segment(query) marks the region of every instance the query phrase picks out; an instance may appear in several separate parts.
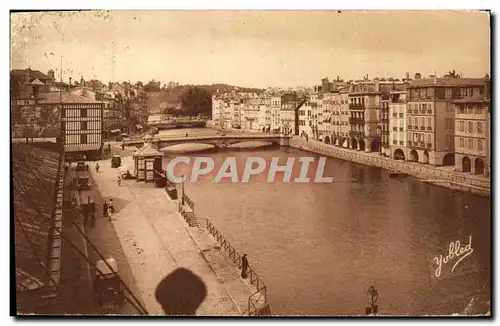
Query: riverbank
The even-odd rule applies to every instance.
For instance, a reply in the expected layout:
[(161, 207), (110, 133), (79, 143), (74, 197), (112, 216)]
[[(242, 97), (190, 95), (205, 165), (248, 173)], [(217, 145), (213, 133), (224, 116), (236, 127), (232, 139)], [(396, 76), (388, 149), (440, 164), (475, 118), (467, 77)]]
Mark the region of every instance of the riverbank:
[(336, 158), (356, 163), (385, 169), (391, 171), (395, 171), (405, 173), (422, 181), (436, 185), (452, 189), (471, 193), (486, 197), (490, 197), (490, 191), (491, 181), (487, 178), (474, 175), (450, 171), (445, 167), (437, 167), (410, 162), (397, 161), (390, 158), (381, 156), (376, 153), (368, 153), (351, 149), (341, 148), (318, 141), (314, 140), (307, 141), (303, 138), (299, 137), (293, 137), (290, 141), (290, 146), (299, 149)]
[[(146, 184), (132, 180), (123, 180), (120, 187), (116, 182), (118, 170), (110, 168), (110, 160), (100, 161), (101, 170), (97, 174), (94, 169), (89, 169), (104, 199), (113, 199), (116, 212), (113, 216), (111, 224), (118, 237), (135, 280), (142, 300), (150, 315), (180, 314), (214, 316), (237, 316), (247, 314), (248, 298), (257, 290), (240, 277), (239, 272), (222, 253), (209, 233), (200, 228), (190, 228), (177, 211), (177, 201), (170, 201), (163, 188), (158, 188), (153, 184)], [(197, 303), (190, 311), (184, 310), (182, 314), (178, 310), (172, 311), (172, 302), (179, 302), (182, 296), (189, 295), (190, 291), (200, 297), (188, 299)], [(123, 165), (132, 166), (132, 157), (122, 157)], [(167, 290), (174, 285), (175, 291)], [(182, 309), (190, 309), (184, 305)], [(197, 289), (192, 289), (196, 285)]]

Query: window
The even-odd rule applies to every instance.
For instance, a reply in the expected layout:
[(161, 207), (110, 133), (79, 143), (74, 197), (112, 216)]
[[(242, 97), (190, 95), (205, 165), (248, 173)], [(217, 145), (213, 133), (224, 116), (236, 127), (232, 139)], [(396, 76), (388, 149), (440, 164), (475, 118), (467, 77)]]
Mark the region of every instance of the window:
[(468, 124), (468, 132), (471, 133), (473, 132), (473, 123), (469, 121)]
[(464, 122), (465, 121), (460, 121), (459, 124), (459, 130), (460, 132), (464, 132), (465, 131)]
[(477, 122), (477, 132), (481, 134), (483, 133), (482, 127), (482, 123), (481, 122)]
[(468, 139), (468, 146), (471, 150), (472, 149), (474, 148), (473, 143), (473, 139)]
[(464, 140), (465, 139), (461, 138), (459, 140), (460, 147), (463, 148), (464, 146)]
[(464, 106), (460, 105), (459, 110), (459, 114), (465, 114), (466, 112)]
[(80, 129), (83, 130), (87, 130), (87, 121), (81, 121), (81, 124)]
[(431, 136), (432, 135), (428, 134), (427, 133), (426, 138), (427, 143), (431, 143)]
[(87, 134), (81, 134), (80, 137), (80, 143), (83, 144), (87, 144)]
[(467, 114), (473, 114), (474, 112), (473, 113), (473, 108), (470, 104), (467, 108)]
[(427, 126), (429, 129), (432, 125), (432, 118), (428, 117), (427, 120)]
[(478, 150), (482, 150), (482, 140), (478, 140), (477, 142), (477, 146)]

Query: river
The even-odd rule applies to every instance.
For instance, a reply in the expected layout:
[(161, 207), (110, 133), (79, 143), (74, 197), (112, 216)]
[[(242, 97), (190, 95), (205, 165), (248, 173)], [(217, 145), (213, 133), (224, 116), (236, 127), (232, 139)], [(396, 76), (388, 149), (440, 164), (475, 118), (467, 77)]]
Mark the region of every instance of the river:
[[(386, 171), (328, 157), (324, 175), (335, 177), (334, 183), (291, 184), (282, 182), (266, 183), (267, 175), (252, 176), (248, 184), (212, 183), (213, 174), (200, 178), (197, 183), (185, 183), (186, 193), (196, 202), (196, 215), (210, 219), (238, 251), (248, 254), (249, 261), (267, 285), (269, 300), (273, 314), (286, 315), (364, 315), (365, 292), (371, 284), (378, 290), (380, 297), (380, 314), (393, 315), (447, 315), (464, 312), (467, 306), (468, 313), (485, 313), (489, 310), (490, 290), (490, 199), (476, 196), (422, 183), (414, 179), (392, 179)], [(235, 157), (240, 168), (248, 156), (258, 156), (270, 161), (272, 157), (279, 157), (282, 164), (288, 157), (315, 156), (313, 154), (290, 148), (274, 148), (260, 151), (223, 151), (199, 154), (214, 159), (217, 168), (226, 157)], [(447, 256), (450, 244), (460, 240), (462, 248), (469, 243), (470, 236), (472, 252), (452, 269), (461, 257), (454, 257), (446, 264), (442, 264), (440, 276), (436, 276), (437, 265), (434, 258)], [(186, 166), (179, 165), (179, 170), (185, 170)]]

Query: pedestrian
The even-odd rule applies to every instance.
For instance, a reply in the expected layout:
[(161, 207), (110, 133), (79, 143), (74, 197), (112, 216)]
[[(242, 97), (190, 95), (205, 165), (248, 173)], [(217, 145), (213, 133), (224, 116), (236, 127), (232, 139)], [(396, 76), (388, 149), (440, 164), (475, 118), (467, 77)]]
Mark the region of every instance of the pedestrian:
[(99, 164), (96, 162), (95, 166), (96, 172), (99, 172)]
[(108, 212), (108, 205), (106, 201), (104, 201), (103, 208), (103, 216), (106, 216)]
[(112, 199), (109, 200), (109, 204), (108, 206), (111, 212), (114, 213), (115, 211), (113, 201)]
[(124, 144), (121, 145), (122, 149), (123, 151), (125, 147), (125, 145)]
[(366, 296), (366, 315), (374, 315), (378, 314), (378, 296), (379, 298), (378, 292), (374, 287), (372, 284), (367, 291)]
[(247, 257), (246, 259), (247, 254), (243, 254), (242, 259), (241, 257), (242, 263), (242, 268), (241, 277), (244, 279), (248, 278), (247, 277), (248, 262)]
[(109, 143), (108, 145), (108, 154), (112, 153), (111, 152), (111, 147)]

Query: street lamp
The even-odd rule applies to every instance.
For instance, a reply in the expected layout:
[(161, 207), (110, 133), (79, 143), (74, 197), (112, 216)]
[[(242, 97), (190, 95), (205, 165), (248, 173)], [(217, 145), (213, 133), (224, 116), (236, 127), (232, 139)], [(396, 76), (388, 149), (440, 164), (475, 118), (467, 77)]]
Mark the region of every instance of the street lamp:
[(181, 203), (183, 207), (184, 205), (184, 184), (185, 176), (183, 173), (182, 177), (181, 190)]

